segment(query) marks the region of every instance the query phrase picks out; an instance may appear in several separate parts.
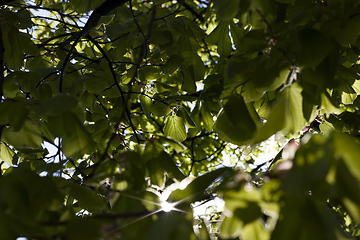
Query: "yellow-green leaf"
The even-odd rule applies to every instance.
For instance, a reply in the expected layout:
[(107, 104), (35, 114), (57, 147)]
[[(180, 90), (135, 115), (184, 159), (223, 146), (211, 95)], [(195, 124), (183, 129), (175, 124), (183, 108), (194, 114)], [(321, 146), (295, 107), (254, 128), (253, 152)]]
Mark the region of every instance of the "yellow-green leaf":
[(186, 133), (185, 124), (183, 118), (179, 117), (175, 115), (176, 116), (169, 116), (167, 119), (167, 121), (164, 128), (164, 134), (169, 137), (177, 141), (181, 142), (185, 140), (186, 138)]

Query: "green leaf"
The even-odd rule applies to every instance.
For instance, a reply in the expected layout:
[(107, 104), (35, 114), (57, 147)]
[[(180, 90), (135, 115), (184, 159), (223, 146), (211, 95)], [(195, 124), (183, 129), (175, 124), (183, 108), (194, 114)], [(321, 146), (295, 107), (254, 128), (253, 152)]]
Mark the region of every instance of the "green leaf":
[(203, 106), (200, 109), (201, 119), (204, 125), (205, 130), (209, 132), (211, 132), (213, 128), (214, 122), (213, 117), (209, 111)]
[(171, 113), (171, 110), (170, 105), (166, 104), (162, 102), (155, 102), (150, 108), (150, 110), (154, 115), (159, 116), (166, 116)]
[(185, 60), (184, 65), (188, 68), (190, 68), (191, 67), (193, 72), (194, 72), (195, 81), (199, 81), (204, 79), (205, 69), (205, 68), (204, 64), (202, 60), (199, 56), (198, 54), (191, 52), (187, 51), (182, 53), (182, 58), (183, 56)]
[(201, 223), (199, 230), (200, 231), (199, 235), (201, 240), (211, 240), (210, 236), (211, 232), (208, 231), (207, 226), (210, 223), (204, 219), (200, 219)]
[(245, 225), (242, 230), (241, 236), (243, 240), (269, 240), (270, 238), (270, 236), (268, 232), (267, 232), (259, 221), (254, 221), (250, 223)]
[(271, 111), (270, 113), (267, 117), (267, 121), (264, 125), (259, 127), (256, 134), (254, 138), (254, 143), (260, 142), (268, 138), (277, 132), (280, 131), (286, 127), (288, 123), (284, 113), (286, 110), (286, 105), (285, 100), (281, 100)]
[(282, 68), (280, 69), (276, 67), (267, 68), (265, 63), (260, 63), (256, 68), (249, 83), (250, 84), (252, 84), (255, 89), (259, 92), (267, 91), (271, 91), (275, 90), (282, 85), (286, 81), (288, 76), (290, 72), (289, 68), (285, 65), (286, 66), (281, 66)]
[[(162, 240), (173, 239), (169, 236), (171, 236), (171, 234), (175, 229), (178, 223), (178, 217), (176, 213), (175, 214), (165, 215), (160, 216), (157, 220), (151, 227), (150, 231), (148, 233), (147, 238), (145, 238), (145, 240), (149, 240), (156, 239)], [(166, 226), (165, 228), (163, 227)]]
[(346, 22), (345, 26), (340, 28), (341, 29), (335, 29), (339, 31), (339, 32), (335, 34), (336, 39), (338, 40), (340, 44), (355, 44), (355, 43), (358, 38), (358, 34), (356, 33), (360, 31), (360, 16), (355, 16), (351, 18)]
[(173, 160), (168, 154), (163, 151), (160, 155), (159, 158), (159, 162), (161, 166), (171, 177), (175, 178), (180, 181), (184, 179), (186, 177), (179, 169), (175, 164)]
[(161, 76), (160, 69), (156, 68), (157, 67), (152, 67), (148, 66), (150, 67), (145, 67), (141, 68), (139, 72), (140, 76), (141, 76), (145, 77), (143, 78), (149, 81), (151, 80), (155, 80)]
[(303, 115), (303, 108), (302, 104), (303, 101), (301, 91), (302, 93), (302, 88), (298, 83), (293, 83), (291, 86), (287, 87), (284, 91), (279, 94), (279, 100), (278, 104), (274, 107), (267, 118), (267, 122), (261, 127), (258, 130), (254, 140), (256, 142), (262, 141), (266, 139), (277, 132), (282, 130), (289, 131), (292, 133), (296, 133), (305, 127), (306, 120)]
[(170, 0), (155, 0), (152, 2), (158, 3), (156, 4), (161, 4), (169, 1)]
[(324, 93), (322, 93), (321, 96), (321, 106), (323, 107), (327, 114), (332, 113), (340, 113), (341, 111), (342, 110), (334, 106), (332, 102), (329, 99), (328, 95)]
[[(357, 222), (359, 222), (360, 220), (360, 208), (358, 204), (345, 197), (342, 200), (343, 203), (345, 207), (349, 213), (352, 218)], [(354, 189), (350, 190), (353, 191)], [(343, 190), (345, 190), (344, 188)]]
[(358, 221), (360, 216), (360, 209), (358, 205), (353, 203), (357, 203), (360, 199), (360, 187), (358, 179), (355, 179), (354, 177), (349, 170), (349, 168), (345, 165), (344, 161), (339, 161), (337, 165), (336, 172), (336, 178), (334, 182), (335, 182), (337, 189), (339, 192), (339, 194), (343, 199), (345, 206), (349, 208), (350, 209), (347, 209), (351, 215), (351, 216), (356, 218), (356, 221)]
[(83, 82), (87, 91), (91, 93), (100, 93), (104, 90), (112, 85), (113, 83), (111, 80), (111, 79), (95, 76), (85, 76), (81, 81)]
[(333, 48), (331, 42), (318, 31), (314, 29), (310, 28), (306, 28), (306, 29), (299, 31), (298, 35), (299, 49), (299, 63), (301, 66), (313, 68), (322, 62)]
[(351, 86), (356, 93), (359, 94), (360, 94), (360, 80), (355, 80), (351, 85)]
[(253, 120), (242, 97), (232, 96), (227, 100), (224, 106), (217, 119), (214, 126), (214, 130), (218, 133), (220, 138), (235, 144), (241, 144), (251, 139), (256, 130), (256, 125)]
[(164, 128), (164, 132), (165, 136), (167, 136), (177, 141), (182, 142), (186, 139), (186, 133), (185, 124), (183, 118), (175, 115), (173, 116), (169, 116), (167, 117), (167, 121)]
[(112, 15), (101, 16), (100, 20), (99, 20), (97, 28), (101, 27), (103, 24), (108, 25), (110, 23), (111, 23), (115, 16), (115, 14), (110, 14)]
[(235, 44), (236, 49), (240, 49), (241, 47), (241, 39), (243, 31), (243, 30), (240, 26), (236, 26), (234, 22), (235, 21), (230, 21), (230, 29), (231, 35), (233, 39), (233, 43)]
[(217, 18), (220, 20), (229, 20), (235, 17), (238, 11), (239, 7), (240, 0), (214, 0), (214, 5), (216, 12)]
[(360, 184), (360, 172), (357, 170), (360, 169), (360, 163), (358, 160), (358, 150), (360, 146), (360, 144), (353, 138), (345, 134), (334, 132), (333, 139), (334, 137), (334, 146), (336, 153), (336, 155), (340, 156), (343, 158), (344, 162), (351, 173), (357, 180)]
[(186, 148), (181, 142), (174, 141), (174, 140), (163, 136), (159, 136), (159, 142), (163, 144), (167, 144), (171, 146), (177, 153), (182, 152), (183, 152), (187, 149)]
[(187, 17), (180, 16), (179, 18), (181, 18), (187, 26), (187, 28), (191, 34), (192, 35), (199, 41), (203, 39), (205, 35), (203, 29), (195, 22), (191, 19)]
[(22, 50), (22, 47), (20, 43), (19, 34), (18, 30), (11, 26), (5, 25), (7, 24), (2, 24), (1, 28), (4, 47), (6, 50), (4, 53), (4, 60), (6, 63), (7, 67), (11, 69), (18, 70), (23, 66), (24, 62), (23, 63), (24, 54)]
[(13, 146), (26, 146), (36, 148), (41, 148), (42, 138), (42, 134), (40, 129), (39, 126), (32, 121), (30, 120), (26, 120), (23, 126), (17, 131), (12, 127), (3, 129), (3, 134), (5, 141), (9, 144)]
[(202, 175), (191, 182), (184, 190), (178, 189), (172, 192), (169, 197), (168, 200), (172, 202), (182, 201), (180, 202), (182, 203), (194, 203), (192, 202), (203, 200), (206, 196), (205, 191), (216, 179), (224, 177), (228, 174), (229, 174), (231, 170), (232, 169), (224, 167), (226, 168), (220, 168)]
[(74, 113), (70, 112), (65, 112), (61, 115), (57, 116), (52, 116), (48, 118), (48, 128), (51, 133), (58, 137), (62, 138), (62, 150), (66, 156), (76, 159), (83, 157), (84, 154), (88, 154), (94, 151), (95, 147), (95, 144), (90, 135), (85, 128), (79, 119)]
[[(234, 57), (227, 62), (225, 78), (226, 81), (225, 84), (231, 86), (239, 86), (239, 84), (243, 84), (246, 83), (246, 85), (251, 84), (252, 88), (257, 88), (256, 84), (252, 84), (253, 79), (252, 78), (254, 72), (255, 74), (255, 69), (259, 68), (264, 65), (264, 56), (260, 56), (258, 57), (248, 61), (243, 61), (242, 59)], [(255, 80), (260, 81), (260, 83), (264, 81), (267, 81), (267, 79), (260, 79), (257, 76), (257, 80), (255, 77)], [(276, 75), (276, 72), (275, 74), (272, 75)]]
[(225, 204), (227, 210), (232, 212), (232, 217), (226, 217), (224, 221), (224, 225), (221, 226), (221, 236), (225, 238), (235, 238), (241, 236), (245, 238), (251, 232), (247, 233), (245, 229), (247, 229), (254, 224), (257, 223), (259, 218), (261, 217), (262, 211), (259, 205), (261, 198), (260, 192), (256, 191), (257, 190), (245, 191), (243, 188), (239, 191), (235, 191), (233, 190), (225, 192), (224, 197)]
[(181, 107), (178, 112), (179, 117), (182, 117), (185, 121), (185, 122), (189, 129), (190, 128), (196, 128), (197, 126), (196, 124), (190, 116), (186, 109), (183, 107)]
[[(222, 57), (226, 57), (230, 55), (232, 50), (232, 46), (231, 41), (229, 34), (229, 23), (224, 21), (219, 23), (215, 29), (210, 33), (207, 40), (211, 43), (219, 45), (218, 46), (218, 52)], [(237, 2), (235, 1), (230, 1), (233, 2)]]
[(175, 55), (171, 55), (164, 65), (161, 67), (162, 71), (166, 74), (170, 74), (174, 73), (177, 68), (182, 65), (185, 60), (183, 57), (177, 54), (173, 54)]
[(145, 115), (149, 120), (151, 113), (150, 109), (152, 104), (152, 99), (147, 96), (144, 95), (140, 95), (140, 100), (141, 106), (144, 112)]
[(185, 91), (189, 93), (192, 93), (196, 91), (196, 84), (194, 67), (192, 66), (188, 66), (190, 67), (183, 68), (183, 80), (181, 88), (184, 92)]
[(279, 97), (284, 96), (286, 100), (286, 110), (283, 114), (284, 118), (288, 119), (290, 123), (287, 124), (286, 129), (291, 132), (294, 133), (298, 132), (300, 130), (304, 127), (306, 121), (303, 115), (302, 110), (302, 88), (299, 84), (295, 83), (285, 89), (280, 95), (281, 96)]
[(21, 101), (17, 102), (7, 101), (5, 101), (0, 103), (0, 113), (1, 111), (0, 118), (0, 125), (4, 125), (11, 124), (13, 128), (15, 131), (19, 130), (24, 123), (29, 113), (29, 111), (26, 107), (24, 102)]
[(6, 163), (10, 165), (12, 165), (12, 160), (15, 153), (12, 149), (3, 142), (0, 142), (0, 160), (5, 162)]
[[(105, 233), (101, 231), (101, 226), (105, 226), (104, 222), (97, 219), (85, 217), (79, 217), (75, 218), (71, 218), (65, 225), (65, 233), (70, 239), (74, 239), (83, 240), (94, 238), (101, 238), (104, 234)], [(80, 233), (79, 229), (87, 229), (87, 231), (81, 232)]]
[[(307, 198), (302, 201), (299, 199), (288, 196), (287, 198), (283, 199), (283, 203), (279, 220), (271, 236), (271, 240), (284, 240), (290, 237), (293, 239), (300, 240), (313, 239), (326, 240), (330, 239), (335, 240), (339, 239), (343, 240), (348, 239), (354, 239), (343, 231), (338, 223), (336, 218), (332, 217), (334, 213), (327, 207), (323, 204), (318, 204), (314, 200)], [(303, 221), (303, 219), (307, 219), (307, 221)], [(294, 216), (298, 216), (295, 219)]]
[(352, 104), (355, 99), (357, 96), (357, 94), (352, 87), (349, 82), (345, 80), (346, 81), (342, 81), (341, 83), (338, 87), (337, 91), (341, 94), (341, 102), (345, 104)]
[[(301, 199), (305, 192), (311, 190), (313, 197), (325, 201), (326, 197), (329, 193), (329, 189), (325, 180), (329, 172), (334, 159), (333, 156), (334, 152), (331, 138), (318, 135), (314, 135), (307, 143), (297, 150), (293, 149), (292, 151), (296, 151), (295, 158), (293, 160), (293, 164), (286, 181), (282, 183), (282, 188), (284, 193), (291, 196), (296, 196)], [(283, 154), (286, 150), (284, 148)]]
[(32, 37), (30, 34), (26, 33), (19, 32), (19, 38), (20, 44), (24, 53), (31, 55), (35, 55), (39, 54), (38, 48), (37, 47), (33, 41), (32, 41), (31, 37)]
[(241, 37), (240, 40), (237, 45), (237, 50), (240, 52), (250, 52), (259, 51), (263, 49), (268, 45), (268, 41), (265, 38), (265, 34), (263, 30), (264, 29), (255, 29), (248, 32)]
[(230, 238), (235, 239), (241, 234), (241, 229), (243, 225), (242, 221), (238, 218), (234, 217), (225, 217), (222, 224), (221, 223), (220, 234), (221, 238), (228, 239)]
[(41, 103), (37, 110), (38, 113), (43, 116), (56, 116), (64, 113), (65, 112), (73, 110), (78, 104), (78, 103), (77, 99), (72, 96), (63, 94), (58, 94), (53, 97), (46, 100)]
[(97, 195), (89, 189), (83, 186), (81, 186), (77, 184), (69, 184), (70, 189), (69, 192), (79, 203), (80, 207), (89, 210), (91, 210), (95, 208), (99, 209), (103, 208), (104, 203), (103, 198)]
[[(193, 137), (197, 135), (201, 130), (202, 128), (201, 124), (201, 120), (204, 117), (200, 116), (199, 106), (199, 102), (197, 102), (196, 106), (195, 106), (190, 115), (196, 124), (198, 126), (195, 128), (189, 128), (188, 131), (188, 137)], [(210, 116), (209, 121), (211, 118), (211, 124), (210, 128), (212, 129), (213, 123), (212, 118), (210, 114)], [(209, 126), (208, 127), (205, 123), (206, 121), (204, 120), (204, 126), (206, 130)], [(209, 117), (208, 115), (207, 117)], [(208, 125), (210, 125), (209, 123)]]

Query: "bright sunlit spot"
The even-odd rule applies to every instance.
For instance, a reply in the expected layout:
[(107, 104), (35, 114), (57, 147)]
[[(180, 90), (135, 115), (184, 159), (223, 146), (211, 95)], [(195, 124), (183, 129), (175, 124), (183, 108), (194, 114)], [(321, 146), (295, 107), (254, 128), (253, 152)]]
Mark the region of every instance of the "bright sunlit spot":
[(164, 202), (161, 202), (161, 207), (164, 212), (169, 212), (173, 210), (175, 210), (175, 205), (174, 203), (170, 203), (166, 201), (162, 201)]

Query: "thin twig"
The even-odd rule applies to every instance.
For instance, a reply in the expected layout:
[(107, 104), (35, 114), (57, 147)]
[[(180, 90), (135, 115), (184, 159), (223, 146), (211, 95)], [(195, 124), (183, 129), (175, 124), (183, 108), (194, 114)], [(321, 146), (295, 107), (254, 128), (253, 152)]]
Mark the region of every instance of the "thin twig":
[(59, 88), (59, 92), (62, 93), (63, 85), (64, 71), (67, 64), (75, 48), (75, 47), (79, 41), (81, 37), (81, 35), (80, 33), (74, 42), (71, 46), (71, 47), (68, 53), (60, 70), (60, 75)]
[(146, 46), (147, 42), (150, 37), (153, 22), (155, 18), (156, 10), (155, 4), (152, 9), (152, 16), (149, 25), (147, 34), (141, 46), (140, 54), (138, 60), (135, 65), (137, 69), (135, 70), (133, 75), (129, 83), (130, 89), (128, 93), (126, 98), (124, 97), (124, 93), (116, 79), (116, 75), (111, 65), (112, 63), (100, 45), (93, 39), (89, 35), (88, 37), (97, 47), (102, 53), (104, 57), (108, 62), (110, 66), (110, 70), (112, 73), (115, 82), (114, 83), (118, 89), (120, 93), (121, 97), (123, 101), (123, 109), (119, 117), (119, 121), (115, 125), (115, 130), (110, 137), (103, 153), (99, 160), (93, 165), (93, 169), (91, 173), (85, 177), (88, 178), (92, 177), (95, 173), (97, 168), (100, 164), (105, 158), (113, 140), (114, 140), (117, 135), (117, 130), (119, 127), (125, 114), (127, 114), (128, 119), (131, 127), (133, 131), (138, 143), (140, 143), (140, 140), (137, 135), (135, 129), (131, 120), (130, 112), (127, 106), (128, 101), (130, 100), (131, 86), (137, 75), (137, 73), (144, 56), (144, 50)]
[(94, 214), (89, 217), (93, 218), (110, 219), (127, 218), (136, 217), (141, 217), (156, 214), (162, 214), (165, 212), (161, 210), (157, 210), (150, 212), (151, 211), (134, 212), (122, 213), (112, 214), (108, 213), (100, 214)]
[(203, 23), (204, 21), (204, 19), (202, 15), (197, 12), (189, 5), (184, 1), (180, 4), (183, 5), (185, 9), (189, 11), (198, 19)]
[(108, 111), (99, 98), (99, 95), (95, 94), (94, 95), (100, 104), (103, 109), (106, 113), (106, 114), (110, 114), (109, 113)]
[(0, 102), (4, 101), (3, 100), (4, 91), (3, 93), (4, 76), (4, 54), (5, 50), (3, 42), (3, 38), (1, 28), (0, 30), (0, 67), (1, 71), (0, 78)]
[(79, 31), (76, 37), (74, 37), (75, 35), (71, 37), (62, 43), (63, 46), (75, 39), (75, 40), (70, 49), (70, 52), (68, 53), (60, 70), (59, 92), (62, 92), (62, 89), (64, 73), (65, 68), (71, 56), (73, 51), (81, 38), (81, 37), (86, 36), (90, 35), (89, 34), (96, 26), (101, 17), (106, 15), (112, 10), (124, 4), (130, 0), (106, 0), (106, 1), (93, 11), (89, 18), (84, 27), (81, 31)]
[[(5, 50), (3, 42), (3, 38), (1, 28), (0, 29), (0, 67), (1, 71), (0, 76), (0, 102), (3, 102), (4, 93), (3, 89), (4, 81), (4, 52)], [(4, 130), (5, 125), (0, 125), (0, 139), (1, 141), (2, 134), (3, 128)]]
[(135, 24), (138, 28), (143, 37), (146, 38), (146, 37), (138, 23), (135, 16), (133, 12), (131, 0), (129, 3), (130, 7), (130, 11), (133, 18)]
[(220, 153), (224, 150), (226, 146), (225, 142), (222, 142), (221, 146), (214, 152), (208, 156), (202, 159), (196, 160), (194, 160), (192, 159), (193, 162), (200, 162), (206, 160), (207, 160), (212, 157), (216, 155), (214, 154), (218, 154)]
[(135, 135), (135, 137), (138, 143), (140, 143), (140, 140), (137, 135), (136, 132), (135, 126), (133, 124), (131, 118), (131, 114), (127, 106), (127, 104), (129, 97), (126, 100), (125, 97), (124, 92), (118, 82), (116, 74), (113, 67), (112, 68), (112, 63), (110, 59), (107, 55), (103, 48), (91, 37), (89, 35), (88, 37), (93, 44), (97, 47), (102, 54), (104, 58), (108, 63), (110, 71), (112, 75), (114, 82), (115, 85), (119, 91), (123, 102), (124, 103), (124, 107), (122, 112), (120, 116), (118, 124), (115, 126), (119, 126), (125, 114), (126, 114), (127, 117), (129, 121), (131, 127)]
[(59, 38), (73, 35), (75, 33), (63, 33), (65, 34), (61, 34), (47, 39), (43, 42), (39, 44), (37, 44), (38, 49), (39, 48), (44, 47), (48, 43), (54, 40)]
[(268, 27), (270, 31), (271, 32), (272, 32), (272, 28), (270, 24), (265, 17), (262, 12), (258, 9), (256, 9), (257, 12), (266, 24)]

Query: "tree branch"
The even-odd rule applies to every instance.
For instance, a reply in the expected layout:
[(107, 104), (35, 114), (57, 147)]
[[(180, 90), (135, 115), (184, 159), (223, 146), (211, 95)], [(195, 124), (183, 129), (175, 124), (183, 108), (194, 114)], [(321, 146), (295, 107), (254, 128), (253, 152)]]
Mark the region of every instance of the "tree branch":
[(120, 123), (125, 113), (129, 121), (131, 127), (134, 133), (136, 139), (138, 143), (140, 143), (140, 139), (138, 137), (136, 133), (136, 130), (131, 119), (131, 114), (127, 106), (127, 101), (128, 103), (129, 95), (126, 100), (125, 97), (125, 96), (123, 91), (120, 86), (116, 76), (116, 74), (112, 66), (112, 63), (110, 59), (107, 55), (105, 51), (103, 49), (92, 37), (88, 36), (88, 37), (92, 43), (96, 46), (103, 55), (104, 58), (108, 63), (111, 74), (112, 74), (115, 86), (117, 87), (120, 93), (122, 100), (124, 104), (124, 109), (121, 115), (120, 114), (119, 123), (115, 126), (118, 126)]
[(184, 1), (181, 3), (180, 3), (185, 9), (189, 11), (198, 19), (203, 23), (204, 21), (204, 19), (202, 15), (197, 12), (189, 5)]
[(91, 218), (112, 219), (125, 218), (138, 217), (142, 217), (151, 215), (156, 214), (160, 214), (165, 213), (161, 210), (156, 210), (154, 211), (149, 211), (133, 212), (123, 213), (109, 214), (111, 213), (105, 214), (95, 214), (90, 216)]
[[(0, 103), (3, 102), (4, 92), (3, 88), (4, 82), (4, 54), (5, 50), (2, 38), (2, 31), (0, 27), (0, 67), (1, 71), (0, 78)], [(4, 125), (0, 125), (0, 139), (1, 141), (2, 132), (4, 127), (5, 127)]]
[(5, 5), (14, 1), (15, 0), (1, 0), (0, 2), (0, 6)]
[(114, 9), (124, 4), (130, 0), (106, 0), (106, 1), (93, 11), (90, 17), (81, 31), (66, 40), (62, 43), (59, 45), (63, 46), (67, 45), (69, 43), (74, 40), (74, 42), (71, 47), (70, 51), (67, 55), (63, 64), (60, 70), (59, 92), (62, 92), (62, 88), (64, 72), (66, 66), (75, 47), (79, 41), (81, 37), (86, 36), (88, 36), (91, 31), (96, 27), (99, 21), (102, 16), (106, 15)]
[(124, 108), (119, 117), (119, 121), (115, 124), (115, 130), (110, 137), (103, 153), (98, 162), (92, 165), (93, 169), (91, 173), (85, 177), (88, 178), (92, 177), (95, 173), (97, 168), (101, 162), (106, 158), (107, 152), (110, 147), (111, 143), (115, 138), (117, 134), (117, 130), (121, 123), (123, 117), (126, 114), (129, 120), (130, 126), (132, 129), (139, 145), (140, 141), (136, 133), (135, 128), (131, 120), (131, 116), (127, 104), (130, 98), (131, 94), (131, 85), (135, 79), (139, 68), (144, 56), (145, 49), (147, 42), (150, 37), (152, 25), (154, 21), (156, 12), (155, 4), (152, 9), (152, 16), (150, 20), (147, 34), (141, 46), (140, 53), (138, 60), (135, 64), (136, 68), (129, 83), (130, 89), (125, 99), (124, 94), (117, 80), (115, 72), (111, 65), (111, 61), (106, 54), (100, 45), (93, 39), (89, 35), (88, 37), (96, 46), (102, 53), (104, 57), (108, 62), (111, 72), (113, 76), (115, 86), (117, 87), (120, 92), (123, 103)]

